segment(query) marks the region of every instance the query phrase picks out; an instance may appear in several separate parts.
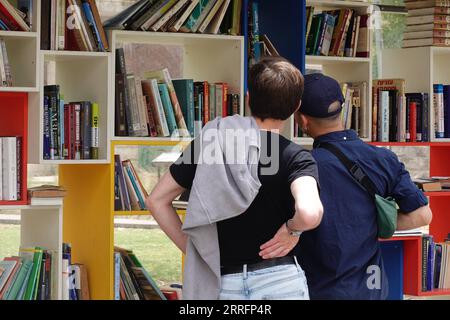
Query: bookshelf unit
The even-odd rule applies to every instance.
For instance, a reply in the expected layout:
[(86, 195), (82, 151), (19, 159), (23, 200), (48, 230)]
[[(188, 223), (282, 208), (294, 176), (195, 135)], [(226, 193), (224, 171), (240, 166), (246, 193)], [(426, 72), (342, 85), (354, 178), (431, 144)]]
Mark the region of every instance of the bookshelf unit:
[[(55, 297), (58, 301), (62, 299), (62, 232), (63, 219), (62, 208), (63, 203), (62, 199), (45, 199), (45, 201), (41, 201), (42, 199), (31, 199), (31, 204), (25, 205), (0, 205), (0, 210), (17, 210), (21, 212), (20, 235), (20, 247), (41, 247), (53, 252), (52, 259), (56, 262), (55, 269), (58, 275), (57, 280), (51, 290), (56, 290)], [(39, 202), (35, 202), (34, 200), (38, 200)]]
[[(372, 58), (325, 56), (315, 55), (305, 55), (305, 61), (306, 65), (320, 65), (324, 74), (334, 78), (340, 83), (345, 82), (361, 82), (365, 81), (367, 83), (366, 102), (366, 109), (371, 111), (372, 96), (371, 92), (372, 76)], [(307, 0), (305, 5), (314, 7), (314, 14), (327, 10), (334, 10), (346, 8), (352, 9), (358, 14), (368, 14), (372, 13), (372, 4), (368, 2), (354, 1), (340, 1), (318, 0)], [(296, 143), (306, 146), (312, 146), (313, 142), (313, 138), (303, 137), (293, 138)], [(369, 137), (362, 140), (370, 141), (371, 133), (371, 129), (369, 125)], [(369, 40), (371, 44), (372, 30), (369, 31)], [(370, 112), (369, 121), (366, 125), (371, 124), (371, 114)]]

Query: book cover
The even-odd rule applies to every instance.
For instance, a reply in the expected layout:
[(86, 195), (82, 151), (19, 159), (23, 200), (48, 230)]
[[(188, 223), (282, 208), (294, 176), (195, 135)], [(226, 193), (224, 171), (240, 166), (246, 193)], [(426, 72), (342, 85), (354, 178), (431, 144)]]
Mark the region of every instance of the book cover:
[(200, 0), (192, 11), (190, 15), (184, 23), (179, 29), (179, 31), (184, 32), (195, 32), (194, 27), (195, 27), (203, 12), (209, 8), (212, 8), (212, 5), (209, 4), (215, 0)]
[(194, 83), (193, 79), (180, 79), (178, 80), (173, 80), (173, 84), (182, 110), (183, 116), (186, 121), (186, 124), (190, 134), (193, 138), (194, 134), (194, 124), (195, 120), (194, 107)]
[(38, 282), (40, 274), (42, 260), (43, 250), (38, 247), (33, 248), (20, 248), (20, 255), (23, 259), (27, 260), (32, 261), (33, 265), (32, 269), (27, 286), (24, 296), (24, 300), (36, 300), (37, 296)]
[(104, 29), (103, 25), (95, 0), (87, 0), (88, 2), (93, 15), (94, 21), (94, 25), (98, 32), (100, 36), (101, 43), (103, 51), (108, 51), (109, 49), (109, 45), (107, 36)]
[(443, 87), (444, 107), (444, 137), (446, 138), (450, 138), (450, 85), (444, 85)]
[(356, 51), (356, 57), (364, 57), (366, 58), (370, 56), (370, 15), (361, 15), (360, 18), (359, 30), (359, 34), (357, 46)]
[(205, 33), (205, 32), (207, 28), (210, 24), (213, 19), (216, 15), (220, 8), (221, 8), (224, 1), (225, 0), (216, 0), (213, 6), (201, 23), (198, 27), (196, 31), (196, 32), (201, 33)]
[(129, 211), (131, 211), (131, 207), (130, 198), (123, 169), (122, 162), (119, 154), (114, 156), (115, 164), (115, 170), (117, 174), (118, 178), (118, 186), (121, 197), (121, 204), (122, 210)]
[(141, 78), (137, 76), (135, 76), (135, 87), (136, 101), (138, 108), (139, 119), (140, 127), (140, 131), (143, 137), (144, 136), (148, 136), (149, 131), (148, 128), (148, 122), (149, 122), (147, 109), (146, 106), (142, 89)]
[(225, 15), (228, 11), (228, 9), (230, 6), (231, 0), (224, 0), (217, 13), (211, 21), (207, 28), (206, 27), (205, 33), (212, 34), (218, 34), (220, 27), (224, 22)]
[(433, 93), (434, 116), (434, 124), (435, 138), (439, 139), (445, 137), (445, 132), (444, 109), (444, 88), (442, 84), (434, 84), (433, 87), (434, 92)]
[(334, 16), (327, 14), (325, 14), (325, 24), (326, 24), (324, 36), (323, 40), (322, 45), (319, 51), (319, 54), (326, 56), (328, 55), (330, 48), (333, 31), (335, 26), (335, 22), (336, 18)]
[(132, 17), (144, 7), (151, 5), (151, 2), (148, 0), (141, 0), (136, 2), (130, 6), (126, 9), (120, 12), (116, 15), (112, 17), (104, 22), (104, 28), (109, 29), (114, 29), (121, 30), (125, 29), (125, 26), (128, 20)]
[(3, 193), (2, 196), (3, 200), (12, 201), (16, 201), (18, 192), (17, 187), (17, 137), (3, 137), (2, 140), (2, 190)]
[(169, 29), (169, 31), (174, 32), (178, 32), (188, 18), (197, 6), (199, 4), (199, 0), (192, 0), (189, 5), (184, 11), (177, 19), (174, 23)]
[(90, 147), (90, 151), (91, 159), (99, 159), (99, 107), (98, 103), (92, 103), (91, 106), (91, 123), (90, 121), (91, 127), (91, 132), (90, 143), (91, 141)]
[(159, 20), (150, 27), (150, 30), (155, 31), (157, 31), (175, 15), (183, 8), (188, 1), (189, 0), (180, 0), (173, 5)]
[[(142, 80), (141, 84), (144, 96), (148, 97), (147, 101), (149, 116), (149, 120), (151, 116), (155, 126), (157, 136), (164, 137), (170, 135), (167, 124), (162, 104), (159, 108), (158, 102), (154, 90), (153, 85), (153, 81), (156, 87), (156, 93), (160, 101), (159, 91), (157, 89), (157, 81), (154, 79), (152, 80)], [(159, 112), (162, 111), (162, 113)]]

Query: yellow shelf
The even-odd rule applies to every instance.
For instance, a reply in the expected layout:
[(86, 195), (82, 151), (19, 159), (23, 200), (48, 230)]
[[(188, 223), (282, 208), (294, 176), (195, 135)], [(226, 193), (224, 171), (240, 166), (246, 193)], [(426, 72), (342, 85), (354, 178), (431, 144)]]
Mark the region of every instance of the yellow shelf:
[[(113, 212), (114, 216), (137, 216), (141, 215), (142, 216), (147, 215), (151, 215), (151, 212), (147, 211), (115, 211)], [(182, 216), (186, 214), (186, 210), (177, 210), (177, 213)]]
[(131, 137), (129, 138), (121, 138), (116, 140), (112, 140), (111, 143), (112, 147), (123, 146), (176, 146), (181, 144), (188, 145), (193, 139), (176, 139), (176, 140), (169, 138), (135, 138)]

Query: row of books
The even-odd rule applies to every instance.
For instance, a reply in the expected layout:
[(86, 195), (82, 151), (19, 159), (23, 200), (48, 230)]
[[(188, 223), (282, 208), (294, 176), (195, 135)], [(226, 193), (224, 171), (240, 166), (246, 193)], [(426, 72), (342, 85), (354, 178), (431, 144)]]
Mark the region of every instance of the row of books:
[(307, 23), (306, 34), (306, 55), (312, 55), (358, 57), (369, 57), (370, 47), (369, 28), (370, 16), (366, 14), (362, 15), (357, 15), (355, 11), (351, 9), (344, 9), (328, 11), (324, 11), (314, 15), (314, 7), (311, 6), (306, 8)]
[[(71, 263), (71, 248), (70, 244), (63, 244), (62, 251), (62, 270), (60, 275), (58, 269), (58, 252), (55, 250), (49, 250), (39, 247), (34, 247), (20, 248), (18, 256), (7, 257), (0, 261), (0, 300), (56, 300), (61, 298), (63, 300), (89, 300), (89, 290), (87, 276), (87, 271), (84, 265)], [(62, 296), (58, 297), (58, 287), (59, 279), (62, 279)]]
[(136, 256), (132, 251), (117, 247), (115, 247), (114, 262), (114, 294), (115, 300), (167, 300), (165, 295), (151, 276), (143, 266)]
[(13, 82), (10, 63), (9, 62), (8, 55), (6, 47), (6, 44), (4, 40), (0, 38), (0, 87), (11, 87), (13, 86)]
[(372, 93), (373, 97), (372, 102), (372, 141), (387, 142), (430, 142), (430, 130), (429, 126), (430, 116), (430, 108), (428, 100), (428, 93), (423, 92), (409, 93), (405, 92), (405, 79), (379, 79), (373, 81)]
[(61, 95), (59, 85), (50, 85), (44, 87), (43, 152), (43, 156), (44, 160), (60, 160), (99, 159), (99, 104), (86, 101), (65, 103), (63, 96)]
[(22, 170), (21, 166), (22, 152), (22, 137), (0, 137), (0, 200), (7, 201), (14, 201), (21, 200), (21, 189), (22, 181), (21, 176)]
[(444, 243), (435, 243), (433, 237), (430, 235), (424, 235), (422, 239), (422, 292), (432, 291), (434, 289), (450, 289), (450, 239), (446, 239)]
[(240, 31), (242, 0), (158, 0), (154, 1), (146, 0), (141, 0), (105, 22), (105, 28), (109, 29), (130, 30), (184, 32), (191, 33), (227, 34), (238, 35)]
[(408, 15), (406, 19), (406, 28), (403, 37), (403, 47), (439, 46), (450, 46), (450, 2), (438, 0), (436, 1), (405, 1), (405, 5), (408, 10)]
[(95, 0), (41, 0), (41, 50), (61, 50), (84, 51), (98, 51), (103, 52), (109, 49), (108, 39), (104, 30), (103, 26)]
[(450, 85), (434, 84), (433, 87), (433, 98), (434, 118), (435, 138), (450, 138)]
[(131, 161), (127, 160), (122, 161), (120, 155), (115, 155), (114, 159), (115, 163), (115, 174), (114, 178), (115, 182), (114, 194), (115, 198), (114, 206), (116, 211), (137, 211), (146, 210), (145, 200), (149, 196), (141, 181)]
[(32, 0), (17, 0), (17, 7), (15, 7), (7, 0), (0, 0), (0, 30), (11, 31), (31, 31), (31, 26), (33, 22), (32, 15), (33, 10), (32, 7)]
[(211, 84), (204, 81), (195, 83), (193, 79), (181, 79), (173, 80), (167, 68), (161, 70), (145, 72), (143, 78), (131, 73), (127, 73), (123, 48), (117, 49), (115, 119), (115, 136), (166, 137), (195, 137), (206, 122), (219, 116), (223, 117), (239, 113), (240, 107), (240, 95), (228, 93), (228, 84), (223, 82)]

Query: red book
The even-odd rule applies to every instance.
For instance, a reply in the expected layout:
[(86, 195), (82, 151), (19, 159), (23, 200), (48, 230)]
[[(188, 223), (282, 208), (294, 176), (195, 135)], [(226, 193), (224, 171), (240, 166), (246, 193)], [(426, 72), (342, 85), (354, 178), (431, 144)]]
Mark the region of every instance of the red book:
[(144, 100), (147, 110), (149, 123), (148, 124), (149, 137), (157, 137), (158, 135), (157, 128), (152, 109), (154, 106), (152, 105), (152, 101), (151, 97), (147, 96), (144, 96)]
[(13, 270), (10, 275), (5, 285), (0, 293), (0, 299), (1, 301), (3, 297), (10, 285), (12, 285), (12, 281), (14, 278), (15, 273), (17, 272), (20, 265), (20, 258), (18, 257), (7, 257), (9, 258), (4, 258), (4, 261), (16, 261), (16, 265), (15, 265)]
[(221, 84), (223, 88), (222, 105), (222, 117), (226, 117), (229, 115), (228, 112), (228, 94), (229, 88), (227, 83), (220, 83), (220, 86)]
[(410, 142), (416, 142), (417, 140), (417, 106), (415, 102), (410, 102), (409, 105), (409, 126), (410, 138)]
[(205, 81), (204, 83), (203, 81), (203, 94), (204, 92), (203, 99), (203, 103), (204, 101), (203, 108), (203, 125), (210, 121), (210, 112), (209, 93), (209, 83)]
[(64, 108), (64, 159), (71, 159), (72, 154), (71, 145), (72, 140), (71, 131), (70, 110), (70, 105), (65, 103)]
[(4, 21), (12, 30), (13, 31), (30, 31), (29, 28), (23, 20), (19, 21), (18, 19), (21, 19), (16, 12), (12, 13), (11, 14), (12, 10), (16, 10), (10, 5), (8, 5), (9, 8), (4, 4), (0, 2), (0, 12), (1, 12), (3, 17), (4, 17), (2, 20), (6, 18), (6, 21)]

